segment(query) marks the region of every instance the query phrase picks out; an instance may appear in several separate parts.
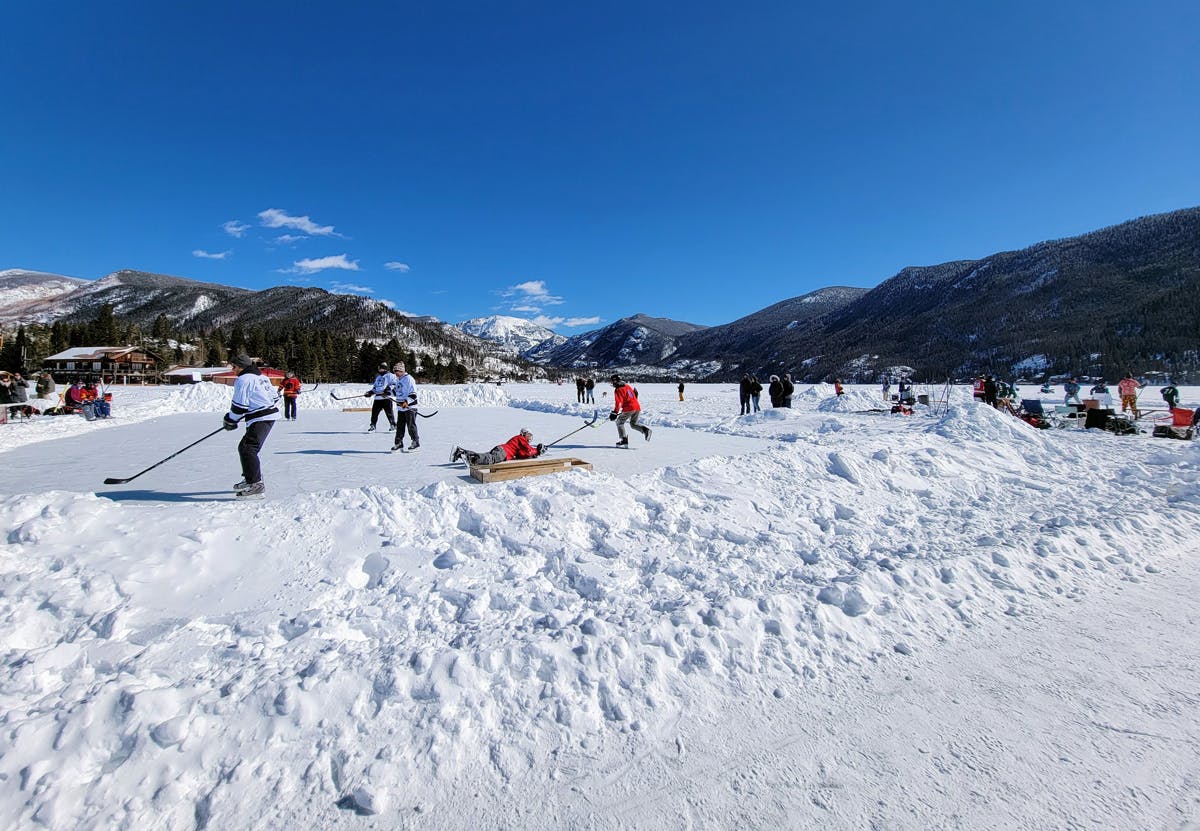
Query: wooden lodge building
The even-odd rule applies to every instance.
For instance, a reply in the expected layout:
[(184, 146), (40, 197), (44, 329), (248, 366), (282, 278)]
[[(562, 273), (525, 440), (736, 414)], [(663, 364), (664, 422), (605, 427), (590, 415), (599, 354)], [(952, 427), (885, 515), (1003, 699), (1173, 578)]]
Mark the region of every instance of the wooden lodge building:
[(46, 358), (43, 366), (62, 381), (75, 377), (95, 376), (111, 383), (132, 384), (159, 383), (158, 356), (138, 346), (111, 347), (101, 346), (86, 347), (71, 348)]

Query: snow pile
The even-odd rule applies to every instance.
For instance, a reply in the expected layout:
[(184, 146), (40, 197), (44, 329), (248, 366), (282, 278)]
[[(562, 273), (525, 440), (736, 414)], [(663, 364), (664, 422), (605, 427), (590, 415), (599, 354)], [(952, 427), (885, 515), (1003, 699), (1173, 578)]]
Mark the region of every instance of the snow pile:
[[(1129, 439), (1117, 453), (1095, 454), (1085, 478), (1077, 474), (1083, 432), (1037, 431), (988, 407), (955, 407), (943, 417), (871, 418), (809, 408), (730, 417), (725, 392), (683, 403), (652, 387), (641, 394), (650, 411), (679, 419), (689, 403), (708, 428), (789, 440), (744, 453), (708, 456), (630, 476), (582, 473), (483, 485), (441, 482), (416, 488), (356, 486), (247, 505), (181, 500), (168, 504), (51, 490), (0, 499), (0, 622), (4, 635), (0, 688), (6, 748), (0, 759), (0, 814), (12, 827), (36, 822), (54, 828), (160, 825), (167, 827), (330, 826), (342, 810), (379, 814), (384, 825), (400, 825), (414, 812), (462, 806), (455, 783), (470, 773), (500, 788), (546, 765), (561, 750), (616, 736), (634, 753), (644, 736), (661, 736), (681, 713), (717, 720), (732, 698), (769, 702), (846, 671), (931, 650), (984, 616), (1011, 615), (1156, 570), (1157, 560), (1191, 546), (1199, 534), (1200, 447)], [(366, 482), (383, 477), (388, 465), (442, 465), (445, 460), (383, 454), (359, 456)], [(514, 403), (579, 415), (558, 388), (529, 386)], [(467, 403), (506, 393), (478, 385), (429, 390)], [(344, 453), (343, 433), (304, 433), (316, 453)], [(654, 441), (638, 445), (638, 459), (656, 452)], [(172, 418), (143, 429), (171, 431)]]

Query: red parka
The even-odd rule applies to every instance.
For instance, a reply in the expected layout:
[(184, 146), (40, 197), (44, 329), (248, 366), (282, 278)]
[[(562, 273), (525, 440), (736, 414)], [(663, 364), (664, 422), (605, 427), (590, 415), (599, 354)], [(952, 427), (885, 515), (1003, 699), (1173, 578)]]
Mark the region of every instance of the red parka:
[(293, 377), (284, 379), (280, 386), (283, 396), (291, 398), (299, 396), (301, 389), (301, 383), (298, 378)]
[(517, 434), (500, 446), (504, 449), (507, 460), (531, 458), (535, 458), (539, 455), (537, 449), (529, 443), (523, 434)]
[(640, 411), (640, 404), (637, 397), (635, 389), (629, 384), (623, 384), (614, 388), (614, 407), (613, 411), (617, 413), (626, 412), (633, 412)]

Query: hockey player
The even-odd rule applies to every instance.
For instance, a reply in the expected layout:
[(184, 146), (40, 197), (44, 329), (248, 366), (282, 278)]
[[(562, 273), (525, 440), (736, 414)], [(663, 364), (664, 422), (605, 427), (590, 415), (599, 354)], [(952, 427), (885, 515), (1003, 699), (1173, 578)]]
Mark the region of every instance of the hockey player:
[(609, 378), (614, 388), (614, 401), (613, 410), (609, 415), (610, 420), (615, 421), (619, 436), (618, 447), (628, 447), (628, 436), (625, 428), (626, 424), (641, 433), (647, 442), (651, 437), (651, 428), (638, 424), (641, 410), (636, 389), (622, 381), (618, 374), (614, 374)]
[(246, 432), (237, 446), (244, 479), (233, 487), (238, 499), (262, 499), (265, 492), (258, 455), (279, 415), (279, 411), (276, 405), (278, 398), (270, 379), (260, 373), (252, 358), (240, 353), (232, 362), (238, 374), (234, 386), (230, 411), (223, 417), (223, 425), (226, 430), (236, 430), (240, 421), (246, 425)]
[(532, 433), (526, 429), (521, 429), (518, 434), (512, 437), (504, 443), (496, 446), (486, 453), (474, 452), (456, 446), (449, 460), (453, 463), (465, 458), (470, 465), (488, 465), (516, 459), (529, 459), (539, 457), (545, 449), (543, 444), (531, 445)]
[(285, 378), (280, 387), (284, 405), (284, 419), (295, 421), (297, 412), (297, 400), (301, 391), (301, 384), (294, 371), (288, 371)]
[(362, 397), (373, 397), (370, 424), (367, 432), (372, 432), (376, 430), (378, 416), (381, 411), (385, 413), (388, 420), (390, 429), (396, 429), (396, 424), (392, 406), (393, 394), (397, 381), (396, 377), (389, 372), (386, 364), (380, 364), (371, 389), (364, 393)]
[[(417, 397), (415, 381), (407, 372), (404, 362), (397, 362), (393, 368), (393, 374), (396, 379), (393, 393), (399, 409), (393, 451), (411, 452), (419, 450), (420, 446), (417, 428)], [(412, 441), (406, 449), (403, 444), (406, 429)]]

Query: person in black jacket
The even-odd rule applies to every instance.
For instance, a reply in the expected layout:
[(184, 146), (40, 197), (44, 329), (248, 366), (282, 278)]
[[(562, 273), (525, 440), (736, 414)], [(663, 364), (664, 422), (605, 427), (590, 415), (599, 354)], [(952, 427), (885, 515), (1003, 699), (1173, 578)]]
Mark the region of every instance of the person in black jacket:
[(750, 375), (746, 372), (743, 376), (739, 384), (739, 394), (740, 410), (739, 415), (745, 415), (751, 413), (751, 402), (750, 404), (752, 380)]
[(777, 375), (771, 375), (768, 387), (768, 394), (772, 407), (777, 408), (783, 407), (783, 393), (784, 387)]
[(795, 389), (790, 373), (785, 373), (782, 380), (782, 407), (791, 408), (792, 404), (792, 399)]
[(752, 408), (752, 412), (756, 413), (761, 411), (760, 402), (760, 397), (763, 390), (763, 386), (755, 376), (751, 376), (751, 382), (750, 393)]
[(984, 384), (984, 403), (994, 408), (997, 406), (998, 390), (998, 385), (993, 375), (987, 375)]

